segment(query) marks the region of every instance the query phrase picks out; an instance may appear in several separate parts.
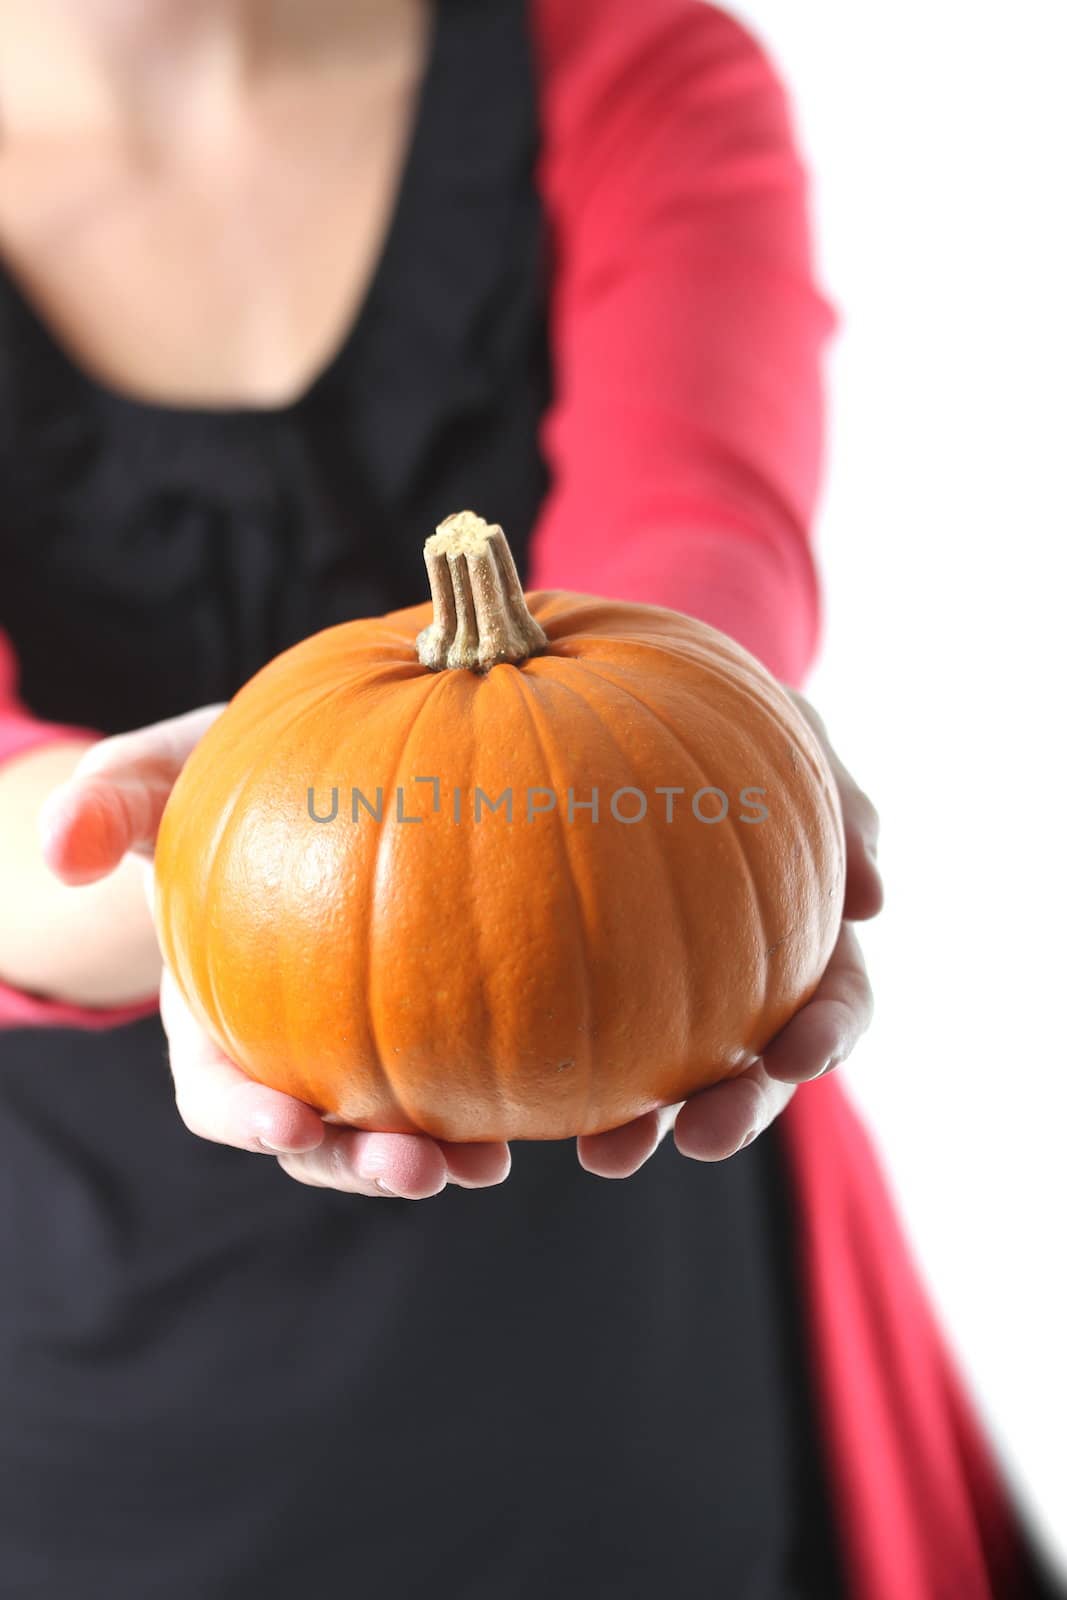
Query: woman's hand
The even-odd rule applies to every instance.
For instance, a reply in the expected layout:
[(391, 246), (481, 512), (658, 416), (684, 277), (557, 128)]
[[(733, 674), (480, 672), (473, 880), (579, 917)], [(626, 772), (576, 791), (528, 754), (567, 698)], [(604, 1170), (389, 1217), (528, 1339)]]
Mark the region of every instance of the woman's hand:
[[(745, 1073), (674, 1106), (603, 1134), (578, 1139), (578, 1160), (590, 1172), (611, 1178), (629, 1177), (647, 1161), (672, 1125), (678, 1151), (697, 1160), (721, 1160), (749, 1144), (783, 1109), (797, 1086), (845, 1060), (869, 1022), (873, 1000), (852, 922), (873, 917), (882, 906), (882, 884), (875, 861), (878, 825), (874, 808), (838, 759), (816, 712), (798, 693), (792, 697), (822, 743), (838, 782), (845, 825), (847, 872), (844, 918), (839, 940), (816, 994)], [(330, 1125), (307, 1104), (251, 1080), (213, 1044), (186, 1006), (170, 974), (164, 969), (160, 998), (179, 1113), (191, 1132), (209, 1140), (275, 1156), (288, 1175), (308, 1185), (373, 1196), (430, 1197), (450, 1182), (470, 1189), (502, 1183), (511, 1168), (506, 1144), (450, 1144), (424, 1135), (375, 1133)], [(69, 884), (91, 883), (111, 873), (129, 853), (150, 861), (163, 808), (186, 758), (223, 707), (213, 706), (94, 745), (82, 759), (72, 778), (50, 796), (41, 820), (45, 857), (59, 877)]]
[[(372, 1133), (330, 1125), (307, 1104), (251, 1080), (212, 1043), (185, 1004), (170, 974), (164, 969), (160, 995), (162, 1021), (167, 1034), (178, 1110), (189, 1131), (212, 1141), (275, 1157), (288, 1175), (305, 1184), (376, 1197), (391, 1195), (417, 1200), (438, 1193), (448, 1182), (471, 1189), (503, 1182), (510, 1169), (510, 1152), (505, 1144), (451, 1144), (422, 1135)], [(96, 744), (81, 759), (72, 777), (50, 795), (41, 815), (42, 844), (48, 865), (67, 884), (88, 884), (107, 876), (131, 853), (145, 860), (146, 889), (151, 893), (150, 863), (161, 817), (172, 788), (190, 752), (223, 708), (218, 704)]]
[(841, 934), (815, 995), (775, 1038), (755, 1064), (739, 1076), (704, 1091), (677, 1107), (649, 1114), (615, 1130), (578, 1139), (578, 1158), (587, 1171), (615, 1179), (631, 1176), (649, 1159), (670, 1127), (680, 1154), (703, 1162), (721, 1160), (744, 1148), (771, 1124), (788, 1103), (797, 1085), (822, 1075), (846, 1059), (869, 1024), (874, 1001), (853, 923), (874, 917), (883, 907), (883, 887), (876, 863), (878, 819), (874, 806), (841, 762), (830, 743), (822, 719), (801, 695), (789, 690), (792, 699), (819, 739), (837, 781), (844, 821), (846, 848), (846, 890)]

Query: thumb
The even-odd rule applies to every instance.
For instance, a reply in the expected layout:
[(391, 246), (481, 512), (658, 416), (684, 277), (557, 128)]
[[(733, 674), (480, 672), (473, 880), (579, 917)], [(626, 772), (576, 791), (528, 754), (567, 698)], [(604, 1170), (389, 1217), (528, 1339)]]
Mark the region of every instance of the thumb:
[(73, 885), (91, 883), (113, 871), (129, 851), (150, 859), (162, 814), (174, 784), (192, 748), (223, 709), (220, 704), (98, 742), (85, 753), (71, 777), (47, 796), (39, 815), (39, 835), (45, 862), (63, 882)]

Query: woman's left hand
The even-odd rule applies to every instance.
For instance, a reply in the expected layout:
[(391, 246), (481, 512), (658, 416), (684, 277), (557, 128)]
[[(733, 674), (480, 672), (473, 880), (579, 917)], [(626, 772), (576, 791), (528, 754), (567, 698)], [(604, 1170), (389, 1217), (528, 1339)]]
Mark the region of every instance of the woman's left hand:
[(875, 808), (836, 755), (819, 715), (801, 694), (789, 690), (792, 699), (819, 739), (837, 782), (844, 821), (846, 849), (846, 884), (843, 920), (838, 941), (816, 993), (745, 1072), (696, 1095), (682, 1105), (653, 1112), (610, 1132), (578, 1138), (578, 1159), (586, 1170), (609, 1179), (629, 1177), (648, 1160), (672, 1125), (676, 1147), (683, 1156), (702, 1161), (719, 1161), (747, 1146), (772, 1123), (789, 1102), (798, 1085), (822, 1075), (846, 1059), (869, 1024), (874, 1000), (853, 923), (875, 917), (883, 906), (883, 886), (876, 862), (879, 823)]

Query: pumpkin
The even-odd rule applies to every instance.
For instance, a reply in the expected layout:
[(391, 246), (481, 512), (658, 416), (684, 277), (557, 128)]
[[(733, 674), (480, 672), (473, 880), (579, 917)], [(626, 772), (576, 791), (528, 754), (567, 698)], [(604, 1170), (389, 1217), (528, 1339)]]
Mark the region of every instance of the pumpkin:
[(744, 1070), (811, 995), (829, 959), (842, 916), (845, 850), (837, 789), (818, 741), (788, 696), (754, 657), (708, 625), (665, 609), (561, 592), (523, 593), (501, 528), (460, 512), (426, 542), (432, 603), (328, 628), (275, 658), (238, 693), (190, 756), (167, 804), (156, 851), (157, 917), (163, 953), (187, 1002), (215, 1042), (251, 1077), (300, 1098), (334, 1120), (381, 1131), (423, 1131), (446, 1140), (555, 1139), (607, 1130)]

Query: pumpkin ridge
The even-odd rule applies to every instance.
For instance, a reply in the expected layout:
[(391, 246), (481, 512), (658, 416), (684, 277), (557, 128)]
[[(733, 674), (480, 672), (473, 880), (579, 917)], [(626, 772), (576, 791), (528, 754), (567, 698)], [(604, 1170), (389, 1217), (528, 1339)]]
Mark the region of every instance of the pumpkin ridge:
[[(809, 866), (809, 876), (813, 879), (817, 878), (815, 850), (807, 829), (798, 815), (790, 785), (780, 776), (779, 787), (785, 802), (789, 807), (793, 824), (792, 834), (794, 839), (799, 839)], [(785, 943), (796, 929), (796, 921), (794, 917), (784, 934), (779, 935), (773, 944), (763, 946), (766, 958), (764, 962), (764, 1004), (762, 1009), (766, 1011), (767, 995), (771, 979), (770, 952)], [(761, 917), (764, 940), (767, 935), (767, 917)], [(791, 740), (789, 748), (795, 748), (795, 740)]]
[[(627, 688), (594, 670), (589, 663), (574, 661), (581, 671), (612, 690), (617, 690), (644, 711), (659, 731), (667, 733), (682, 751), (687, 760), (701, 778), (705, 776), (701, 765), (656, 710)], [(676, 902), (673, 916), (675, 939), (681, 953), (680, 968), (685, 976), (685, 1035), (688, 1045), (693, 1035), (693, 1019), (697, 1009), (694, 999), (695, 974), (688, 958), (687, 941)], [(611, 727), (580, 693), (560, 677), (550, 679), (578, 699), (599, 724), (604, 736), (623, 759), (623, 766), (627, 765), (625, 753), (615, 737)], [(675, 872), (661, 832), (654, 828), (657, 852), (666, 880), (674, 886)]]
[[(527, 592), (526, 602), (542, 623), (551, 643), (561, 633), (580, 634), (620, 641), (624, 639), (674, 640), (699, 649), (710, 643), (715, 648), (720, 637), (729, 637), (703, 620), (667, 607), (635, 600), (613, 599), (605, 595), (561, 589), (540, 589)], [(634, 633), (619, 633), (619, 611), (627, 612), (627, 628), (637, 629)], [(700, 630), (701, 639), (692, 637), (693, 628)], [(744, 649), (729, 638), (730, 647)]]
[[(598, 678), (624, 693), (631, 701), (643, 709), (655, 722), (658, 728), (669, 736), (682, 752), (705, 785), (709, 777), (702, 763), (691, 750), (673, 725), (655, 707), (651, 706), (627, 684), (607, 676), (593, 663), (582, 663)], [(760, 923), (762, 949), (766, 936), (766, 924), (761, 897), (755, 887), (751, 866), (741, 847), (737, 833), (732, 831), (729, 836), (734, 840), (750, 891), (750, 896)], [(716, 710), (709, 705), (702, 705), (698, 708), (707, 716), (716, 717)], [(763, 984), (764, 988), (763, 1000), (766, 1004), (767, 966), (764, 962)], [(688, 961), (685, 966), (688, 987), (694, 978)], [(690, 998), (690, 1016), (694, 1008)]]
[[(240, 814), (240, 804), (250, 787), (259, 778), (260, 767), (258, 762), (248, 768), (226, 802), (224, 813), (213, 836), (204, 888), (204, 900), (209, 905), (217, 874), (233, 841), (227, 842), (235, 817)], [(272, 745), (275, 751), (300, 725), (305, 716), (317, 717), (324, 697), (321, 685), (315, 684), (294, 695), (288, 716), (275, 735)], [(216, 1027), (222, 1035), (227, 1054), (240, 1065), (242, 1052), (234, 1048), (234, 1035), (225, 1021), (225, 1010), (220, 1003), (209, 939), (205, 939), (203, 959)], [(290, 1071), (298, 1077), (304, 1093), (299, 1097), (314, 1105), (318, 1098), (305, 1075), (296, 1073), (290, 1061)], [(283, 984), (276, 995), (283, 1014), (289, 1012)], [(339, 687), (325, 697), (342, 692)]]
[[(332, 706), (338, 702), (356, 703), (367, 685), (366, 681), (349, 675), (329, 688), (330, 678), (315, 683), (305, 703), (284, 728), (282, 737), (287, 737), (297, 730), (305, 711), (313, 718), (311, 733), (319, 722), (324, 706)], [(301, 1037), (300, 1014), (301, 996), (299, 992), (292, 993), (284, 978), (278, 990), (278, 1003), (284, 1022), (284, 1036), (288, 1039)], [(321, 1110), (332, 1111), (333, 1107), (324, 1105), (321, 1093), (313, 1088), (305, 1073), (300, 1073), (300, 1081), (304, 1091), (299, 1097)], [(337, 759), (339, 752), (343, 752), (350, 740), (346, 737), (332, 740), (328, 758), (333, 760), (340, 771), (344, 761)], [(383, 680), (395, 685), (405, 681), (402, 677), (391, 678), (390, 674), (398, 663), (390, 662), (386, 670), (372, 681), (371, 688)], [(384, 1071), (377, 1074), (384, 1100), (395, 1099)], [(368, 1027), (373, 1030), (373, 1021), (368, 1015)], [(312, 1071), (317, 1072), (318, 1066), (313, 1064)]]
[[(305, 669), (321, 662), (334, 664), (338, 647), (344, 647), (339, 653), (351, 657), (369, 656), (378, 664), (393, 666), (409, 663), (415, 666), (412, 656), (413, 638), (388, 623), (391, 617), (405, 614), (398, 612), (382, 617), (364, 617), (332, 624), (313, 633), (289, 646), (264, 664), (233, 696), (233, 702), (243, 696), (250, 687), (279, 679), (282, 683), (290, 681), (294, 656)], [(387, 650), (394, 646), (398, 654), (382, 663), (379, 656), (383, 648)], [(416, 606), (406, 609), (413, 613), (425, 608)]]
[[(206, 853), (206, 878), (203, 900), (209, 908), (213, 899), (213, 884), (221, 852), (221, 846), (232, 822), (238, 802), (253, 778), (255, 768), (249, 768), (236, 788), (228, 795), (220, 818), (216, 819), (211, 835), (211, 844)], [(202, 967), (211, 1000), (210, 1014), (201, 997), (200, 1006), (209, 1019), (217, 1042), (231, 1059), (240, 1063), (240, 1055), (234, 1044), (234, 1035), (227, 1025), (219, 1000), (219, 989), (210, 956), (210, 942), (205, 938), (202, 943)], [(219, 723), (214, 723), (200, 740), (179, 774), (176, 789), (192, 786), (198, 765), (211, 755), (211, 748), (216, 740), (212, 737)], [(176, 950), (171, 950), (170, 925), (165, 935), (168, 956), (178, 976), (190, 973), (189, 942), (182, 938)], [(181, 986), (190, 995), (200, 995), (200, 983)], [(173, 850), (178, 854), (185, 850), (180, 831)], [(171, 819), (180, 814), (170, 808)]]
[[(831, 802), (831, 810), (837, 811), (836, 791), (828, 787), (822, 762), (815, 757), (814, 735), (806, 721), (787, 698), (780, 705), (757, 691), (762, 687), (755, 674), (748, 674), (753, 680), (750, 684), (734, 673), (730, 680), (730, 690), (749, 706), (757, 708), (781, 737), (782, 743), (791, 751), (801, 746), (811, 779)], [(740, 855), (750, 881), (757, 906), (762, 937), (761, 949), (765, 954), (763, 965), (763, 999), (761, 1010), (765, 1015), (773, 973), (766, 953), (784, 943), (796, 929), (795, 921), (772, 945), (767, 945), (768, 919), (764, 912), (761, 892), (737, 833), (738, 824), (732, 816), (727, 816), (731, 836), (737, 839)], [(788, 776), (780, 773), (780, 792), (791, 809), (792, 837), (799, 840), (809, 865), (809, 879), (818, 879), (816, 852), (808, 831), (798, 814)], [(766, 749), (765, 759), (771, 761), (776, 753), (765, 739)]]
[[(808, 765), (810, 776), (818, 782), (824, 793), (828, 793), (822, 764), (813, 754), (814, 736), (806, 721), (787, 698), (785, 704), (789, 711), (788, 721), (782, 714), (782, 708), (763, 692), (766, 685), (754, 674), (749, 674), (752, 682), (744, 682), (735, 672), (730, 678), (730, 689), (749, 705), (757, 707), (791, 746), (801, 746)], [(776, 689), (778, 684), (771, 678), (772, 683)]]
[[(491, 1005), (483, 1004), (486, 1029), (486, 1053), (491, 1064), (485, 1080), (494, 1099), (499, 1127), (505, 1127), (512, 1104), (511, 1094), (513, 1086), (502, 1083), (498, 1062), (499, 1025)], [(478, 897), (474, 895), (470, 909), (478, 955), (480, 972), (482, 959), (486, 952), (492, 957), (495, 940), (491, 932), (487, 932), (485, 919), (478, 901)], [(475, 700), (479, 689), (483, 695), (488, 696), (491, 685), (506, 681), (509, 663), (501, 663), (490, 673), (485, 674), (471, 699), (471, 714), (473, 718)], [(483, 1003), (486, 999), (484, 979), (481, 985)]]
[[(224, 813), (213, 831), (211, 848), (207, 855), (207, 871), (203, 889), (203, 902), (210, 907), (217, 874), (225, 854), (226, 840), (239, 810), (239, 804), (259, 772), (258, 762), (246, 770), (240, 781), (225, 802)], [(225, 1020), (225, 1008), (220, 1004), (219, 989), (211, 953), (210, 938), (204, 938), (202, 962), (212, 1006), (212, 1022), (230, 1058), (241, 1065), (241, 1052), (235, 1048), (233, 1032)], [(182, 776), (192, 768), (194, 777), (199, 762), (210, 758), (214, 742), (212, 736), (220, 724), (216, 722), (196, 747), (190, 760), (183, 769)], [(285, 736), (296, 726), (306, 708), (301, 694), (299, 706), (293, 710), (282, 731)], [(192, 993), (197, 993), (197, 986), (193, 986)]]
[(737, 830), (739, 824), (728, 811), (726, 819), (728, 826), (728, 835), (734, 843), (736, 855), (745, 875), (759, 928), (758, 948), (762, 983), (762, 989), (759, 1010), (761, 1015), (766, 1014), (771, 978), (771, 970), (768, 952), (768, 919), (764, 900), (747, 854)]
[[(565, 874), (575, 908), (583, 956), (582, 964), (583, 1012), (586, 1023), (585, 1053), (586, 1061), (586, 1081), (582, 1119), (579, 1127), (583, 1130), (589, 1126), (589, 1114), (598, 1096), (597, 1072), (593, 1049), (593, 1030), (590, 1024), (596, 1020), (591, 989), (591, 939), (586, 917), (586, 910), (577, 884), (567, 835), (555, 812), (554, 817), (567, 870)], [(534, 708), (537, 697), (536, 691), (519, 670), (514, 675), (518, 701), (522, 706), (551, 782), (555, 787), (555, 768), (549, 757)]]
[[(232, 801), (227, 807), (225, 817), (215, 837), (207, 868), (206, 881), (203, 886), (204, 901), (208, 907), (212, 906), (216, 879), (225, 853), (223, 847), (226, 837), (239, 813), (238, 802), (251, 783), (258, 769), (254, 766), (246, 774), (234, 793)], [(211, 940), (209, 935), (204, 937), (202, 963), (212, 1004), (212, 1019), (215, 1029), (221, 1034), (226, 1053), (240, 1066), (242, 1052), (235, 1048), (232, 1032), (225, 1019), (225, 1009), (220, 1003), (219, 990), (211, 948)], [(207, 925), (211, 929), (210, 917)]]
[[(582, 660), (588, 650), (603, 647), (610, 651), (646, 649), (680, 662), (711, 670), (725, 666), (734, 670), (739, 665), (735, 652), (744, 652), (749, 665), (766, 675), (766, 669), (740, 645), (701, 620), (637, 602), (617, 602), (576, 595), (574, 607), (547, 616), (544, 620), (550, 650), (574, 659), (570, 646), (579, 646)], [(668, 625), (682, 621), (702, 631), (700, 637), (679, 636), (680, 629)], [(620, 626), (618, 610), (627, 611), (625, 624)], [(599, 608), (605, 612), (602, 627), (595, 611)], [(529, 596), (535, 610), (539, 592)], [(540, 657), (531, 657), (530, 665), (535, 667)]]
[[(354, 680), (353, 676), (347, 676), (330, 688), (317, 681), (301, 699), (301, 703), (284, 725), (276, 742), (277, 746), (296, 733), (299, 742), (302, 721), (306, 718), (312, 723), (311, 732), (322, 717), (323, 706), (357, 699), (367, 685), (365, 680)], [(277, 1000), (286, 1024), (285, 1033), (286, 1038), (299, 1037), (300, 1029), (289, 1030), (289, 1017), (299, 1017), (300, 994), (291, 994), (283, 978), (278, 993)], [(334, 1109), (321, 1106), (322, 1094), (313, 1087), (304, 1071), (298, 1075), (303, 1091), (298, 1097), (323, 1109)], [(390, 662), (384, 671), (373, 678), (372, 687), (383, 681), (393, 684), (404, 682), (404, 678), (391, 678), (397, 663)], [(383, 1069), (376, 1074), (385, 1097), (398, 1104), (386, 1074)], [(373, 1038), (373, 1018), (368, 1007), (368, 1026)], [(294, 1071), (291, 1057), (288, 1070)], [(375, 1061), (377, 1061), (377, 1048), (375, 1044)]]
[(314, 710), (347, 697), (352, 699), (380, 688), (396, 688), (406, 683), (421, 681), (422, 674), (407, 670), (408, 663), (393, 661), (374, 663), (373, 658), (365, 665), (357, 665), (358, 655), (354, 660), (350, 657), (345, 663), (344, 674), (338, 682), (335, 661), (331, 658), (325, 662), (320, 675), (302, 689), (301, 697), (313, 702)]
[[(749, 888), (750, 897), (759, 925), (760, 934), (759, 947), (762, 952), (766, 950), (767, 922), (763, 899), (733, 818), (728, 815), (726, 819), (730, 825), (728, 831)], [(690, 750), (675, 728), (628, 685), (605, 678), (650, 714), (662, 730), (668, 733), (689, 760), (701, 778), (706, 782), (708, 776), (702, 764)], [(761, 962), (763, 991), (761, 1003), (761, 1012), (766, 1008), (771, 971), (765, 957)], [(702, 705), (700, 709), (710, 718), (717, 718), (722, 723), (730, 723), (730, 718), (711, 705)], [(604, 678), (602, 672), (596, 671), (596, 676)]]
[[(660, 661), (667, 657), (674, 665), (719, 676), (736, 674), (739, 665), (731, 653), (734, 641), (727, 641), (731, 650), (722, 648), (715, 638), (704, 641), (677, 641), (668, 634), (652, 636), (616, 630), (614, 635), (594, 633), (584, 635), (579, 632), (571, 635), (569, 640), (580, 644), (586, 639), (596, 646), (591, 650), (582, 649), (570, 657), (591, 666), (603, 661), (625, 666), (627, 658), (639, 652), (649, 653)], [(550, 639), (550, 646), (557, 642)]]
[[(384, 849), (384, 838), (375, 853), (373, 881), (367, 899), (364, 939), (366, 954), (364, 970), (364, 988), (368, 1029), (372, 1048), (376, 1075), (388, 1095), (412, 1127), (418, 1129), (421, 1120), (410, 1111), (384, 1061), (379, 1041), (379, 1032), (374, 1002), (373, 979), (374, 957), (374, 932), (383, 877), (383, 861), (391, 860), (391, 852)], [(416, 681), (425, 685), (425, 691), (401, 739), (390, 777), (390, 787), (394, 788), (416, 726), (446, 680), (445, 675), (437, 676), (423, 673)], [(397, 824), (390, 820), (387, 836), (390, 842)]]
[[(790, 749), (801, 749), (812, 781), (817, 784), (839, 821), (839, 803), (835, 786), (827, 783), (825, 765), (820, 758), (814, 735), (807, 722), (787, 698), (783, 707), (756, 692), (756, 686), (747, 684), (737, 678), (731, 678), (731, 690), (750, 706), (757, 706), (782, 736)], [(815, 864), (815, 853), (806, 828), (800, 826), (797, 830), (803, 840), (809, 863)], [(783, 782), (780, 787), (787, 797), (792, 796), (789, 782)], [(786, 708), (790, 714), (788, 720), (781, 712)], [(762, 925), (766, 932), (765, 920)]]

